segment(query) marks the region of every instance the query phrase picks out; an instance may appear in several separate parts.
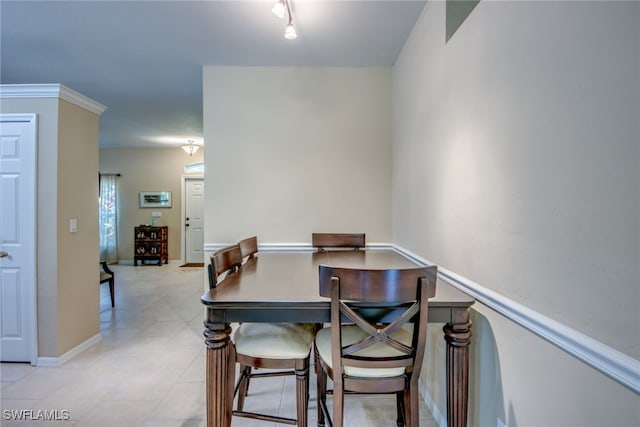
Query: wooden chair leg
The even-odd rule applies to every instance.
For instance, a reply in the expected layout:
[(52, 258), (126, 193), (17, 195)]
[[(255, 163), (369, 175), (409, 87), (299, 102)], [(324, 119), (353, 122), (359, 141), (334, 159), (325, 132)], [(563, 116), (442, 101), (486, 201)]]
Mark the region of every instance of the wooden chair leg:
[(309, 396), (308, 392), (309, 380), (309, 358), (307, 358), (297, 362), (296, 363), (295, 373), (296, 377), (296, 390), (297, 412), (297, 427), (307, 427), (308, 421), (308, 404)]
[(404, 393), (405, 399), (405, 427), (419, 427), (419, 414), (418, 389), (417, 380), (415, 383), (412, 381), (408, 389), (406, 389)]
[(251, 380), (251, 376), (253, 371), (251, 366), (247, 366), (245, 367), (246, 371), (246, 380), (245, 391), (244, 396), (248, 396), (248, 392), (250, 385)]
[(344, 407), (344, 393), (343, 384), (335, 382), (335, 376), (340, 375), (334, 372), (333, 395), (333, 414), (332, 427), (343, 427)]
[(315, 362), (315, 366), (317, 381), (317, 423), (318, 427), (324, 427), (325, 423), (325, 416), (323, 407), (326, 407), (326, 397), (327, 379), (327, 375), (320, 363), (320, 360), (317, 349), (316, 350), (314, 345)]
[(405, 425), (404, 392), (398, 392), (396, 393), (397, 415), (397, 420), (396, 422), (398, 427), (404, 427)]
[(112, 309), (115, 305), (114, 299), (115, 289), (115, 281), (113, 277), (110, 279), (109, 280), (109, 287), (110, 291), (111, 303)]
[(251, 372), (251, 367), (240, 365), (240, 377), (238, 381), (237, 388), (237, 411), (243, 411), (245, 398), (248, 392), (248, 388), (249, 376)]

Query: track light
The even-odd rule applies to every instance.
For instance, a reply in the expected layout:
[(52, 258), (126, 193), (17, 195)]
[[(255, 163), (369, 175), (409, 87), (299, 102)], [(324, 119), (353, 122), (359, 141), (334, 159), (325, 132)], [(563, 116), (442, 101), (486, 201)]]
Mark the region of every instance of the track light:
[(285, 30), (284, 37), (289, 40), (292, 40), (297, 38), (297, 34), (291, 20), (290, 20)]
[(272, 13), (276, 16), (281, 19), (284, 18), (285, 12), (285, 8), (284, 1), (286, 0), (278, 0), (272, 9)]
[(284, 33), (284, 37), (289, 40), (297, 39), (297, 34), (292, 21), (292, 16), (290, 6), (290, 0), (278, 0), (275, 4), (272, 9), (273, 14), (280, 18), (284, 17), (286, 12), (288, 16), (288, 23)]

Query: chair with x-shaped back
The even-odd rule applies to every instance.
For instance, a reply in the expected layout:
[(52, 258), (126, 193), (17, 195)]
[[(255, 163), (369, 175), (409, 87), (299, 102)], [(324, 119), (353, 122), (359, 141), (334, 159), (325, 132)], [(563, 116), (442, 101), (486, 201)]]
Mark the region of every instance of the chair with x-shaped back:
[[(428, 299), (435, 295), (437, 270), (436, 266), (394, 270), (370, 270), (328, 267), (323, 265), (319, 267), (320, 295), (331, 298), (331, 327), (320, 329), (315, 338), (316, 356), (321, 368), (318, 372), (318, 425), (323, 426), (326, 418), (333, 427), (343, 427), (344, 395), (346, 391), (361, 393), (394, 393), (397, 399), (398, 411), (398, 425), (417, 427), (419, 418), (418, 407), (418, 382), (425, 348), (428, 307)], [(327, 376), (333, 380), (333, 414), (331, 418), (326, 404), (327, 386)]]

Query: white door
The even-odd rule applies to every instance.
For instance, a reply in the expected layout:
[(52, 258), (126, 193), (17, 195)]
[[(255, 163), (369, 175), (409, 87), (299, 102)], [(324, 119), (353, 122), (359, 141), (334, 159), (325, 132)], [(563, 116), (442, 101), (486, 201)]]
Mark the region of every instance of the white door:
[(36, 362), (36, 340), (35, 315), (36, 311), (35, 288), (35, 224), (36, 176), (36, 114), (0, 114), (0, 303), (1, 307), (0, 324), (0, 361)]
[(203, 231), (204, 221), (203, 215), (204, 209), (204, 178), (185, 178), (185, 263), (204, 263), (204, 229)]

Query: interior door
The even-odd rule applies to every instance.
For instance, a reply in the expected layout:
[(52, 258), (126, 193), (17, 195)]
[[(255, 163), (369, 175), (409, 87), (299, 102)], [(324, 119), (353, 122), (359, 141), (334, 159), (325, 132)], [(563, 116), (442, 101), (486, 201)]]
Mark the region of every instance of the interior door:
[(36, 155), (36, 114), (0, 114), (0, 303), (1, 307), (0, 324), (0, 361), (29, 362), (36, 364), (36, 340), (35, 315), (36, 311), (35, 288), (36, 249), (35, 245)]
[(204, 178), (185, 178), (185, 263), (204, 263), (204, 229), (203, 231), (204, 221), (203, 215), (204, 209)]

